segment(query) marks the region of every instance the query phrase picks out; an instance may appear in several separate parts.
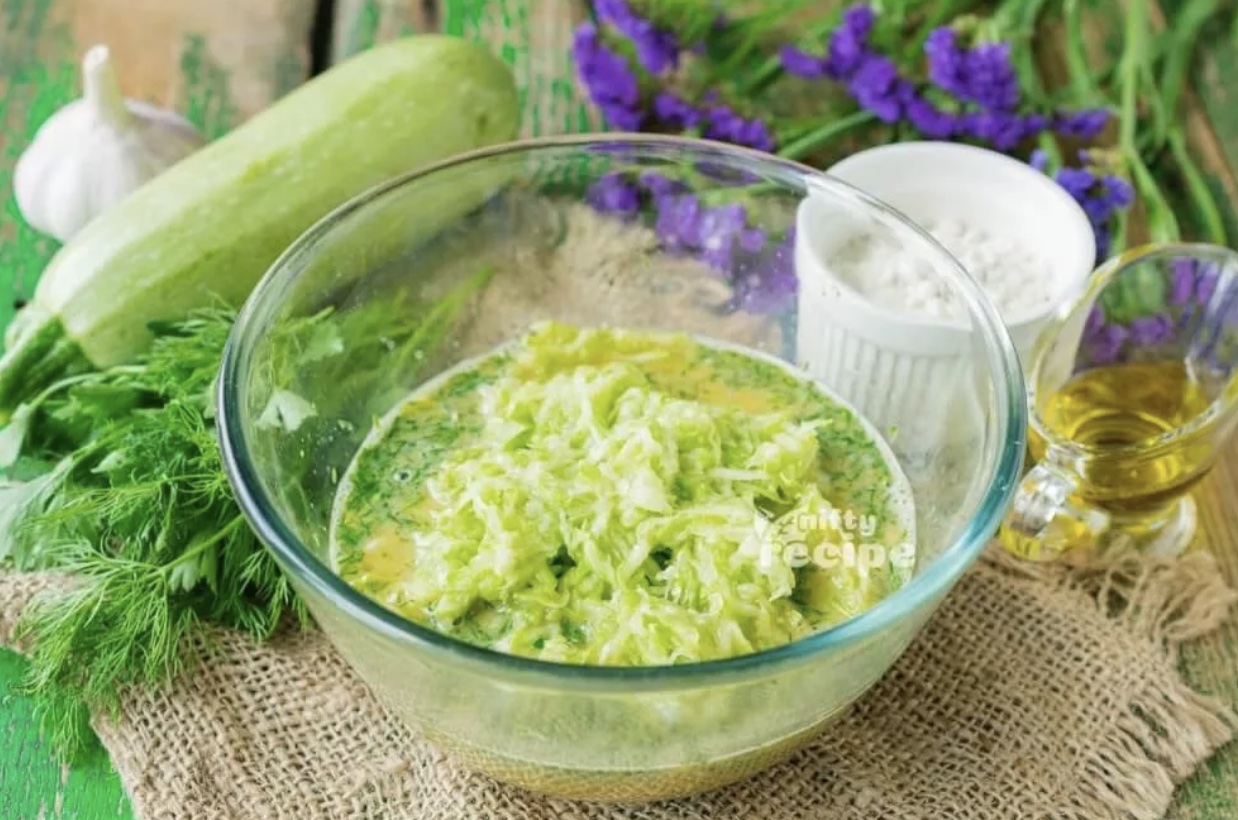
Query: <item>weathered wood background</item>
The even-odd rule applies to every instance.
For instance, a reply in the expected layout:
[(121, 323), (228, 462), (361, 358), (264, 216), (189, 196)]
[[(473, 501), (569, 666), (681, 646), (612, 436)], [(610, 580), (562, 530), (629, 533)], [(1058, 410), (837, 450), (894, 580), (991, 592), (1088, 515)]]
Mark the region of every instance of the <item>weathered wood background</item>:
[[(579, 0), (334, 0), (108, 0), (0, 0), (0, 327), (29, 293), (55, 245), (22, 224), (11, 196), (11, 167), (37, 127), (58, 107), (77, 96), (77, 60), (89, 45), (104, 41), (112, 47), (126, 94), (181, 109), (212, 137), (233, 126), (301, 82), (311, 71), (311, 43), (317, 43), (320, 63), (341, 59), (380, 41), (411, 32), (438, 30), (488, 41), (511, 64), (522, 86), (526, 134), (592, 130), (599, 124), (574, 87), (568, 47), (572, 27), (585, 13)], [(104, 756), (69, 772), (52, 763), (38, 740), (27, 701), (4, 694), (23, 669), (20, 659), (0, 651), (0, 820), (52, 817), (104, 818), (130, 815), (123, 793)], [(1238, 158), (1238, 43), (1218, 39), (1193, 72), (1194, 90), (1186, 116), (1193, 147), (1216, 190), (1224, 192), (1228, 218), (1234, 223)], [(1238, 441), (1200, 491), (1205, 531), (1198, 547), (1216, 552), (1231, 583), (1238, 583)], [(1174, 816), (1183, 820), (1220, 820), (1238, 817), (1238, 747), (1238, 743), (1218, 755), (1205, 770), (1182, 788)], [(1219, 633), (1188, 648), (1183, 661), (1189, 677), (1200, 687), (1238, 702), (1238, 620)], [(1181, 1), (1165, 0), (1164, 10), (1173, 15)]]

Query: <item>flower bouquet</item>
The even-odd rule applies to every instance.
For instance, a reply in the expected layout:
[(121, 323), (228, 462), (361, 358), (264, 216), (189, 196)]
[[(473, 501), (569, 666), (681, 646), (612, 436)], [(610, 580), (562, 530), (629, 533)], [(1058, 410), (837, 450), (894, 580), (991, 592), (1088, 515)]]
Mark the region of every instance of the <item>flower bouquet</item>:
[[(979, 145), (1017, 157), (1050, 175), (1081, 205), (1095, 231), (1098, 260), (1120, 252), (1139, 240), (1170, 242), (1188, 238), (1225, 245), (1228, 233), (1216, 197), (1187, 148), (1186, 131), (1177, 113), (1185, 92), (1185, 77), (1201, 33), (1229, 11), (1220, 0), (1187, 0), (1157, 36), (1159, 5), (1140, 0), (1124, 4), (1047, 3), (1042, 0), (948, 0), (930, 4), (899, 0), (842, 6), (807, 0), (725, 5), (691, 0), (594, 0), (590, 18), (575, 30), (574, 60), (580, 83), (612, 129), (698, 136), (761, 150), (822, 168), (856, 148), (901, 140), (951, 140)], [(599, 210), (627, 215), (652, 214), (653, 226), (667, 248), (695, 254), (730, 280), (739, 307), (777, 312), (786, 306), (796, 287), (787, 236), (771, 244), (750, 218), (761, 184), (737, 185), (719, 201), (690, 196), (668, 176), (616, 171), (596, 186), (591, 200)], [(1123, 292), (1106, 292), (1088, 334), (1096, 341), (1157, 332), (1172, 293)], [(1088, 32), (1105, 30), (1118, 45), (1102, 55), (1090, 52)], [(761, 265), (739, 264), (735, 257), (761, 253)]]

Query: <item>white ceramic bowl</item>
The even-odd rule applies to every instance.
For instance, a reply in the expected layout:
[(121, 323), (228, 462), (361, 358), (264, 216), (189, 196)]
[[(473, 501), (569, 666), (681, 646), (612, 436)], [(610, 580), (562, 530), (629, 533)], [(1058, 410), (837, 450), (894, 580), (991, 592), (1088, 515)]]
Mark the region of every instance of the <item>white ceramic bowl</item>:
[[(842, 248), (856, 236), (885, 230), (869, 217), (844, 212), (827, 199), (810, 197), (800, 205), (797, 223), (795, 261), (800, 290), (797, 330), (797, 360), (813, 363), (813, 375), (857, 401), (861, 412), (881, 426), (898, 428), (901, 435), (936, 440), (943, 428), (968, 428), (964, 415), (983, 405), (970, 384), (959, 383), (975, 344), (971, 324), (963, 320), (911, 315), (895, 307), (879, 305), (853, 287), (835, 270)], [(1025, 368), (1040, 331), (1083, 287), (1096, 262), (1094, 234), (1084, 211), (1053, 179), (1016, 159), (981, 148), (945, 142), (911, 142), (883, 146), (856, 153), (826, 172), (889, 205), (919, 224), (938, 218), (950, 218), (1036, 252), (1053, 276), (1049, 301), (1034, 310), (1003, 317)], [(957, 396), (953, 402), (942, 403), (942, 394)]]

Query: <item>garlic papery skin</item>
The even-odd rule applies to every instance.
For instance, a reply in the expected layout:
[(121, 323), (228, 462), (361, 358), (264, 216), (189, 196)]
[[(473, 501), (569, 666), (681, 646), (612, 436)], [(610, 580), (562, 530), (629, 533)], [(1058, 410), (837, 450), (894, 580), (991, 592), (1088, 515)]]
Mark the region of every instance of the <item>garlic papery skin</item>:
[(106, 45), (90, 48), (82, 62), (83, 96), (57, 111), (40, 128), (17, 162), (14, 173), (14, 197), (24, 218), (32, 227), (65, 243), (94, 218), (152, 178), (204, 145), (204, 139), (189, 121), (176, 114), (141, 101), (123, 99)]

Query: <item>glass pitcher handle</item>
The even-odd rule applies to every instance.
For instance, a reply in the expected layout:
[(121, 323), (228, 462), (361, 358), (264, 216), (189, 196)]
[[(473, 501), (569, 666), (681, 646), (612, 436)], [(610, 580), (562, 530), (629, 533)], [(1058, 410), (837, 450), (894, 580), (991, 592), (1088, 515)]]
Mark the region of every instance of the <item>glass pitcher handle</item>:
[(1110, 521), (1108, 514), (1080, 502), (1077, 495), (1078, 485), (1073, 477), (1052, 465), (1040, 463), (1024, 476), (999, 530), (999, 540), (1007, 551), (1023, 559), (1034, 561), (1051, 561), (1068, 552), (1096, 547), (1109, 527)]

